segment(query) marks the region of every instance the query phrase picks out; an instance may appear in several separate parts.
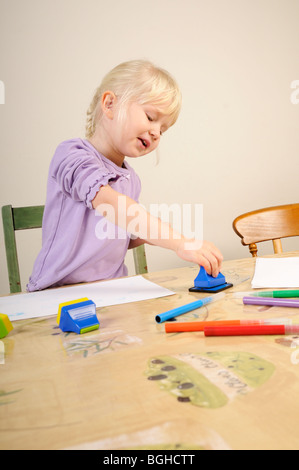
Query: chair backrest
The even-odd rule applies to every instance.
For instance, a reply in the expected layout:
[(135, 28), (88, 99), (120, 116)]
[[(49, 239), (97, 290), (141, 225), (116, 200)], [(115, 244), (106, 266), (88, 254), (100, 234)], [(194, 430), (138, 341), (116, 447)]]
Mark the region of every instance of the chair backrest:
[(133, 255), (135, 270), (136, 274), (143, 274), (148, 272), (147, 261), (146, 256), (145, 247), (143, 244), (135, 248), (133, 248)]
[(15, 231), (42, 227), (42, 221), (44, 209), (44, 206), (38, 206), (18, 207), (14, 208), (10, 205), (2, 206), (2, 217), (7, 264), (10, 290), (11, 293), (22, 292), (21, 284), (16, 242)]
[(265, 208), (242, 214), (233, 221), (233, 228), (236, 233), (241, 239), (241, 243), (245, 246), (249, 246), (249, 252), (256, 258), (258, 249), (257, 248), (256, 243), (272, 240), (273, 243), (274, 253), (283, 253), (281, 238), (299, 236), (299, 204), (287, 204), (289, 205), (284, 205)]
[[(16, 241), (15, 231), (37, 228), (41, 228), (44, 210), (44, 206), (37, 206), (17, 207), (13, 208), (10, 204), (2, 207), (2, 217), (7, 264), (10, 290), (11, 293), (22, 292), (19, 266)], [(142, 274), (148, 272), (144, 245), (142, 245), (133, 249), (134, 262), (136, 274)]]

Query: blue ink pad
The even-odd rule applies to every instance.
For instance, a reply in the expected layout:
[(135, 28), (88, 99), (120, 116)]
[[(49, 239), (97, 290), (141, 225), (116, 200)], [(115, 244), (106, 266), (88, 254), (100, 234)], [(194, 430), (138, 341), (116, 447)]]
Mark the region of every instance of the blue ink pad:
[(189, 292), (197, 292), (216, 293), (224, 290), (229, 288), (234, 285), (230, 283), (227, 283), (224, 275), (221, 272), (216, 278), (212, 276), (207, 274), (205, 269), (201, 266), (198, 274), (194, 281), (194, 287), (189, 288)]

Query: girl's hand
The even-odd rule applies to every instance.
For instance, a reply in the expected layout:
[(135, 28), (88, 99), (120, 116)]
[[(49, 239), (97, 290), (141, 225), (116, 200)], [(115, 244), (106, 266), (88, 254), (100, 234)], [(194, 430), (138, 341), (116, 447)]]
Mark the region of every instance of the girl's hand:
[(203, 266), (208, 274), (214, 276), (212, 277), (217, 277), (221, 269), (223, 257), (220, 251), (210, 242), (206, 241), (202, 241), (190, 240), (183, 239), (179, 241), (178, 246), (176, 251), (178, 256), (184, 260)]

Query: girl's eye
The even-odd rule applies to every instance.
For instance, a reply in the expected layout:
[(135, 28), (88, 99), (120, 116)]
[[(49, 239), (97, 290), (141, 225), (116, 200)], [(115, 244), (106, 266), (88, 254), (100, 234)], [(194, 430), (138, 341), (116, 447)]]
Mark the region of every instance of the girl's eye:
[(149, 121), (153, 121), (152, 117), (148, 114), (146, 114), (147, 117)]

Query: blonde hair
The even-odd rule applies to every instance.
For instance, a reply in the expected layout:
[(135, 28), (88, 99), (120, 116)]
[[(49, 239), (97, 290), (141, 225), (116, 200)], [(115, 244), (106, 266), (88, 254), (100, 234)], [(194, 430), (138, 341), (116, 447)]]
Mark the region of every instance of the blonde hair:
[(101, 105), (101, 97), (105, 91), (112, 91), (116, 96), (120, 112), (123, 111), (128, 104), (134, 101), (143, 104), (150, 104), (154, 105), (170, 118), (171, 127), (176, 121), (179, 115), (181, 107), (181, 94), (178, 85), (171, 75), (165, 70), (157, 67), (148, 61), (142, 60), (135, 60), (122, 63), (111, 70), (104, 78), (101, 84), (96, 90), (93, 98), (87, 112), (86, 131), (86, 138), (92, 137), (95, 131), (96, 127), (102, 116)]

